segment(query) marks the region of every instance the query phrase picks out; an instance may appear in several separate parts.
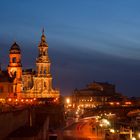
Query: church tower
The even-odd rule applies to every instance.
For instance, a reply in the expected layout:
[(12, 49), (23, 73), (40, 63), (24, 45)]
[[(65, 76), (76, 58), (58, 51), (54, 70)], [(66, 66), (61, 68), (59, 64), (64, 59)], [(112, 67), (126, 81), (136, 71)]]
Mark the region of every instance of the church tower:
[(30, 89), (25, 91), (24, 94), (25, 92), (24, 96), (27, 98), (55, 98), (55, 99), (60, 97), (60, 91), (55, 89), (53, 89), (52, 84), (52, 77), (50, 72), (50, 68), (51, 64), (48, 54), (48, 45), (46, 39), (46, 37), (43, 29), (40, 42), (38, 46), (38, 55), (36, 59), (36, 73), (33, 77), (33, 87)]
[(11, 47), (9, 51), (9, 64), (7, 70), (8, 68), (8, 72), (10, 76), (11, 77), (15, 77), (14, 84), (14, 88), (13, 90), (15, 95), (16, 93), (16, 96), (19, 96), (21, 92), (22, 79), (21, 78), (22, 74), (22, 70), (21, 57), (21, 51), (19, 45), (15, 42)]
[(44, 76), (50, 76), (50, 60), (48, 56), (48, 45), (46, 41), (46, 38), (44, 34), (44, 30), (43, 30), (41, 38), (41, 41), (38, 47), (39, 52), (38, 57), (36, 60), (37, 74), (37, 76), (41, 76), (39, 77)]
[(46, 41), (46, 38), (44, 32), (44, 28), (42, 32), (41, 40), (38, 46), (38, 56), (36, 60), (36, 61), (37, 77), (41, 77), (39, 78), (43, 80), (42, 82), (44, 82), (44, 84), (40, 84), (43, 86), (38, 88), (40, 88), (44, 90), (44, 89), (51, 90), (52, 88), (52, 77), (50, 73), (50, 67), (51, 63), (48, 55), (48, 45)]
[[(58, 99), (60, 96), (60, 91), (55, 89), (53, 89), (52, 84), (52, 76), (50, 72), (50, 68), (51, 64), (48, 54), (48, 44), (46, 40), (46, 37), (44, 33), (44, 29), (43, 29), (40, 42), (38, 46), (38, 55), (36, 59), (36, 72), (33, 76), (32, 74), (32, 84), (33, 86), (31, 88), (24, 90), (24, 95), (22, 95), (26, 98), (53, 98)], [(24, 75), (24, 77), (26, 76), (28, 75)]]

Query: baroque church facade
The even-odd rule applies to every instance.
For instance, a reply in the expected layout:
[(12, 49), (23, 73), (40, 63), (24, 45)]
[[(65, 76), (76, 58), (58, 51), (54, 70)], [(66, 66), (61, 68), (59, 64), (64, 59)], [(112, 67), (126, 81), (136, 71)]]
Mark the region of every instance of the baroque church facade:
[(9, 51), (9, 64), (7, 68), (7, 71), (4, 71), (0, 70), (0, 97), (8, 97), (27, 98), (59, 98), (60, 94), (60, 91), (52, 88), (52, 76), (50, 72), (50, 68), (51, 64), (48, 54), (48, 46), (44, 32), (44, 30), (43, 30), (40, 43), (39, 42), (38, 49), (38, 56), (36, 59), (36, 71), (35, 71), (31, 69), (24, 70), (22, 69), (21, 58), (21, 51), (19, 45), (16, 43), (14, 43), (11, 47)]

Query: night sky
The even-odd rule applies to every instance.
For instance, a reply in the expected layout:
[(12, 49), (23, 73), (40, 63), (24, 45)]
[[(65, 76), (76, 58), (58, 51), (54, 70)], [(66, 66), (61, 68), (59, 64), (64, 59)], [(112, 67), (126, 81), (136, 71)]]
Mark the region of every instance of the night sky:
[(20, 46), (22, 51), (22, 63), (24, 68), (35, 68), (35, 58), (37, 57), (38, 45), (41, 35), (42, 28), (44, 27), (49, 47), (49, 56), (52, 63), (51, 68), (53, 79), (53, 83), (54, 87), (59, 88), (63, 96), (64, 95), (68, 95), (76, 88), (84, 88), (89, 83), (93, 82), (93, 81), (108, 82), (116, 85), (117, 91), (129, 96), (140, 96), (140, 0), (0, 0), (0, 61), (4, 70), (8, 64), (8, 55), (10, 46), (11, 46), (15, 40)]

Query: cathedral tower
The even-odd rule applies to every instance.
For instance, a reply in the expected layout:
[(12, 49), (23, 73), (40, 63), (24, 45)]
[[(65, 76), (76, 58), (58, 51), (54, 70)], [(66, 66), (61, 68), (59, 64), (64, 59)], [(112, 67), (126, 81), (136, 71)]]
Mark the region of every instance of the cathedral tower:
[(40, 83), (40, 86), (39, 86), (36, 87), (37, 90), (43, 90), (45, 89), (49, 91), (52, 89), (52, 77), (50, 73), (50, 64), (51, 66), (50, 60), (48, 54), (48, 45), (46, 41), (46, 38), (44, 32), (44, 28), (42, 32), (41, 40), (38, 46), (38, 56), (36, 60), (37, 78), (38, 77), (40, 79), (41, 83), (40, 82), (37, 84), (39, 85), (39, 83)]
[(38, 47), (39, 52), (38, 56), (36, 60), (37, 75), (37, 76), (41, 76), (39, 77), (44, 76), (50, 76), (50, 60), (48, 56), (48, 45), (46, 41), (46, 38), (44, 34), (44, 30), (43, 30), (41, 38), (41, 41)]
[(11, 46), (11, 47), (9, 51), (9, 64), (7, 70), (8, 68), (8, 72), (10, 76), (11, 77), (15, 77), (14, 84), (15, 85), (13, 90), (16, 95), (19, 96), (17, 95), (21, 93), (21, 85), (22, 81), (21, 77), (22, 75), (22, 71), (21, 56), (21, 52), (20, 48), (16, 42)]
[[(25, 98), (59, 98), (60, 94), (59, 90), (53, 89), (52, 84), (52, 77), (50, 72), (50, 68), (51, 64), (48, 54), (48, 45), (46, 39), (46, 37), (43, 29), (40, 42), (38, 46), (38, 55), (36, 59), (36, 74), (32, 76), (32, 85), (33, 85), (30, 89), (24, 90), (24, 94)], [(24, 77), (26, 76), (25, 74)]]

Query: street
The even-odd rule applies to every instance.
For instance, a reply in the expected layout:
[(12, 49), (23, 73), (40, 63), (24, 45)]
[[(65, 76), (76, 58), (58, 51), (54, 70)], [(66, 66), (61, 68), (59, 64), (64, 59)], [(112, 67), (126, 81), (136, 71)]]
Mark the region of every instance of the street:
[(58, 136), (59, 139), (68, 140), (102, 140), (104, 139), (104, 135), (103, 130), (102, 130), (98, 128), (97, 130), (97, 125), (95, 121), (96, 120), (90, 120), (92, 119), (87, 120), (83, 120), (85, 119), (79, 121), (75, 123), (74, 123), (71, 125), (65, 128)]

